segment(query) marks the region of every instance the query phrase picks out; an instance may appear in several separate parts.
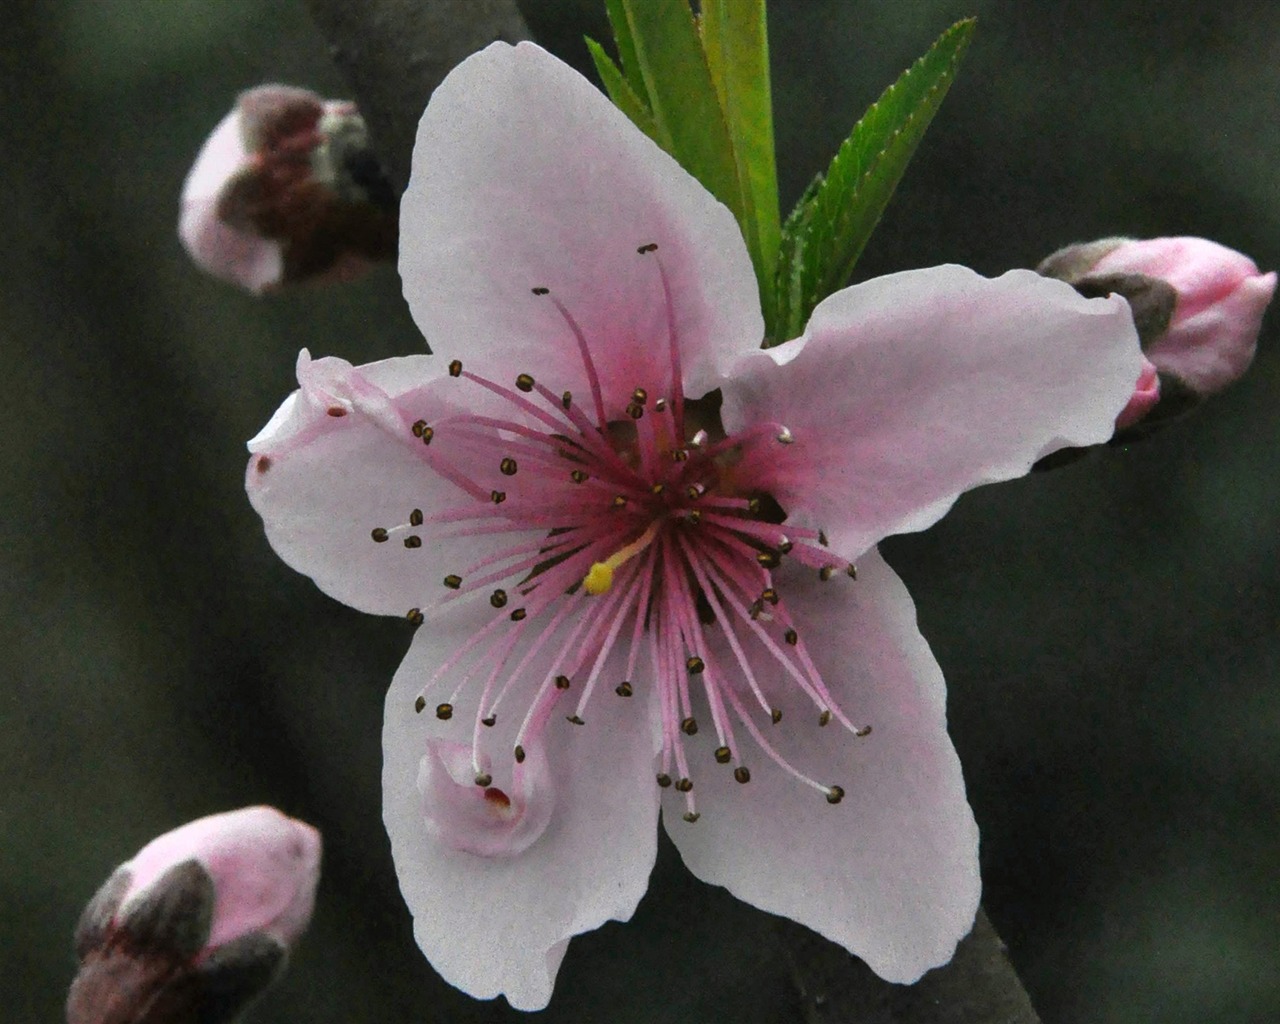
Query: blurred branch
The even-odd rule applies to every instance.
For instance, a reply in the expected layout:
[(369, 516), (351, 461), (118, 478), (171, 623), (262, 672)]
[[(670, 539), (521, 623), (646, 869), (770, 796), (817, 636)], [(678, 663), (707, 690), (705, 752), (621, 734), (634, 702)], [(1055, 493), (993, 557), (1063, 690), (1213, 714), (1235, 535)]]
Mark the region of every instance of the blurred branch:
[(780, 918), (777, 931), (799, 992), (805, 1024), (1041, 1024), (1005, 953), (1005, 946), (981, 909), (972, 932), (959, 945), (951, 963), (930, 972), (913, 986), (894, 985), (881, 980), (864, 964), (839, 947), (796, 923)]
[(401, 192), (407, 184), (417, 123), (433, 90), (454, 66), (469, 55), (500, 39), (512, 43), (529, 38), (528, 28), (512, 0), (307, 0), (309, 10), (329, 45), (332, 58), (349, 81), (353, 96), (367, 123), (374, 146), (389, 180)]
[[(458, 62), (497, 39), (513, 43), (530, 36), (513, 0), (306, 0), (312, 15), (331, 47), (332, 57), (347, 77), (389, 179), (401, 192), (407, 183), (417, 123), (432, 91)], [(913, 987), (886, 983), (843, 949), (799, 925), (780, 919), (778, 930), (809, 1024), (1041, 1024), (986, 915), (980, 911), (973, 932), (960, 944), (951, 963), (926, 975)]]

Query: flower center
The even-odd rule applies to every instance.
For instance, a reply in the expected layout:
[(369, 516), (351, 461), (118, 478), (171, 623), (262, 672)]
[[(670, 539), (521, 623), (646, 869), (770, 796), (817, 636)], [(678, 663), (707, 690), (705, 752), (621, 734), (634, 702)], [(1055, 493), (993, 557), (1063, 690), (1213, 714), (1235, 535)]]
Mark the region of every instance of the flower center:
[[(518, 700), (526, 710), (512, 747), (517, 766), (541, 739), (554, 707), (577, 696), (566, 721), (583, 727), (610, 655), (626, 652), (623, 674), (609, 681), (622, 699), (651, 686), (660, 706), (663, 742), (658, 784), (683, 794), (685, 821), (698, 820), (690, 753), (701, 728), (694, 705), (710, 713), (714, 760), (745, 784), (751, 779), (741, 732), (771, 761), (836, 805), (844, 789), (808, 777), (773, 748), (760, 725), (779, 723), (783, 714), (765, 694), (779, 686), (797, 687), (811, 700), (820, 727), (834, 720), (856, 735), (866, 735), (833, 700), (773, 577), (785, 557), (807, 568), (816, 583), (855, 573), (852, 564), (831, 554), (822, 531), (786, 524), (786, 514), (768, 494), (752, 493), (739, 482), (760, 477), (751, 471), (795, 440), (784, 424), (760, 423), (734, 436), (723, 436), (714, 397), (689, 403), (683, 394), (669, 287), (659, 264), (669, 328), (670, 374), (660, 381), (638, 381), (623, 408), (610, 418), (589, 346), (571, 313), (544, 287), (532, 292), (555, 304), (579, 347), (592, 395), (587, 411), (570, 392), (556, 392), (525, 372), (508, 386), (451, 363), (450, 375), (478, 387), (489, 408), (412, 424), (413, 435), (429, 448), (432, 466), (473, 500), (427, 518), (415, 509), (402, 526), (372, 530), (377, 543), (399, 534), (408, 550), (422, 545), (417, 528), (439, 528), (435, 538), (508, 536), (489, 556), (446, 576), (437, 606), (486, 595), (493, 614), (444, 662), (416, 697), (418, 712), (434, 701), (437, 718), (450, 720), (459, 701), (475, 702), (472, 755), (475, 785), (489, 791), (493, 778), (482, 766), (482, 728), (493, 728), (505, 703)], [(407, 616), (421, 623), (425, 609), (413, 608)], [(534, 660), (551, 668), (529, 676)]]

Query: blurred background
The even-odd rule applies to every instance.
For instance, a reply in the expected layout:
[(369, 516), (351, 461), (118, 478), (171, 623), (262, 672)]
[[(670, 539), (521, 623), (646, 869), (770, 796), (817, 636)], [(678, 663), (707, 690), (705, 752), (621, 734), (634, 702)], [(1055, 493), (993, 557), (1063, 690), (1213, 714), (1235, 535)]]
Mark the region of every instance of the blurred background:
[[(69, 936), (82, 905), (112, 868), (159, 831), (214, 810), (267, 801), (320, 826), (328, 846), (316, 920), (284, 981), (251, 1015), (257, 1023), (528, 1020), (500, 1002), (476, 1003), (442, 984), (414, 946), (380, 821), (380, 728), (384, 690), (411, 636), (408, 624), (365, 617), (328, 599), (274, 557), (241, 490), (245, 445), (291, 388), (297, 349), (363, 361), (420, 350), (390, 267), (353, 286), (257, 300), (203, 277), (187, 263), (174, 232), (178, 192), (194, 153), (241, 89), (273, 79), (345, 95), (301, 0), (11, 0), (0, 23), (0, 216), (10, 253), (0, 271), (0, 349), (10, 384), (0, 431), (0, 665), (0, 973), (9, 1020), (56, 1021), (73, 968)], [(986, 906), (1046, 1024), (1264, 1022), (1280, 1016), (1280, 315), (1272, 311), (1252, 373), (1236, 388), (1149, 442), (966, 496), (938, 527), (885, 545), (916, 598), (923, 627), (949, 679), (951, 725), (982, 832)], [(1204, 234), (1280, 267), (1280, 5), (1234, 0), (1219, 3), (1028, 0), (770, 0), (776, 115), (784, 207), (826, 161), (866, 105), (954, 19), (976, 12), (981, 23), (959, 78), (857, 271), (860, 277), (949, 260), (992, 274), (1034, 263), (1061, 244), (1108, 235)], [(782, 1022), (796, 1019), (795, 998), (767, 917), (692, 879), (664, 844), (650, 893), (633, 921), (573, 941), (547, 1022)], [(605, 37), (600, 0), (524, 3), (535, 36), (569, 62), (586, 67), (582, 33)]]

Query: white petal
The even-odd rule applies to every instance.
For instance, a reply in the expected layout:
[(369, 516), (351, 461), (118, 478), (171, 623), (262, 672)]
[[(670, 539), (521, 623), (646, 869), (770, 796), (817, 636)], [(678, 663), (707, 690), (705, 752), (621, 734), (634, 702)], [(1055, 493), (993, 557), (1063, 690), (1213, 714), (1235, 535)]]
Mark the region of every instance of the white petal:
[(989, 280), (961, 267), (945, 266), (885, 276), (841, 291), (819, 304), (802, 338), (742, 359), (725, 388), (724, 421), (731, 432), (757, 421), (780, 421), (795, 439), (771, 460), (757, 460), (756, 486), (773, 494), (787, 510), (825, 529), (837, 550), (854, 557), (887, 535), (923, 529), (935, 522), (966, 488), (1024, 474), (1038, 458), (1060, 448), (1106, 442), (1138, 379), (1142, 359), (1128, 306), (1121, 298), (1085, 300), (1066, 284), (1020, 270)]
[[(547, 776), (553, 791), (539, 797), (552, 803), (546, 830), (526, 848), (486, 857), (456, 847), (491, 841), (493, 830), (477, 832), (457, 802), (426, 820), (419, 783), (425, 755), (443, 739), (470, 744), (475, 717), (475, 698), (464, 692), (450, 721), (438, 721), (431, 709), (446, 698), (431, 696), (426, 711), (414, 713), (418, 690), (484, 619), (462, 608), (443, 625), (421, 628), (388, 693), (384, 732), (384, 815), (403, 895), (413, 915), (416, 940), (442, 978), (479, 999), (504, 994), (516, 1009), (538, 1009), (546, 1005), (569, 939), (613, 919), (628, 920), (645, 891), (656, 854), (657, 788), (654, 781), (655, 737), (645, 698), (619, 699), (604, 686), (587, 708), (585, 726), (564, 721), (578, 695), (570, 690), (552, 715), (545, 729)], [(492, 773), (494, 786), (507, 790), (514, 769), (513, 742), (529, 700), (511, 699), (499, 709), (495, 727), (480, 729), (484, 770)], [(527, 675), (531, 681), (549, 671), (549, 658), (537, 658)], [(442, 832), (451, 827), (473, 830), (454, 842), (442, 841)], [(620, 652), (609, 665), (619, 678), (623, 667)], [(443, 765), (457, 776), (466, 766)]]
[(702, 818), (692, 825), (680, 820), (680, 802), (669, 797), (663, 818), (688, 867), (702, 879), (726, 886), (737, 898), (804, 924), (860, 956), (885, 980), (907, 984), (951, 957), (956, 943), (970, 930), (979, 901), (978, 832), (965, 797), (960, 765), (945, 730), (945, 682), (917, 626), (912, 601), (894, 572), (872, 550), (859, 563), (857, 581), (841, 576), (823, 585), (807, 571), (780, 580), (779, 587), (826, 682), (851, 718), (874, 728), (870, 736), (856, 737), (835, 722), (820, 728), (817, 708), (794, 692), (781, 699), (782, 722), (764, 726), (766, 738), (797, 767), (825, 785), (838, 784), (846, 791), (842, 803), (829, 805), (822, 794), (788, 776), (744, 737), (741, 756), (751, 772), (751, 782), (736, 784), (728, 767), (708, 764), (693, 778)]
[[(669, 279), (685, 381), (694, 396), (716, 387), (727, 358), (758, 346), (764, 333), (754, 274), (736, 222), (730, 212), (634, 126), (590, 82), (536, 46), (495, 44), (459, 65), (435, 92), (419, 126), (410, 185), (402, 201), (400, 270), (411, 311), (433, 348), (503, 379), (521, 372), (546, 375), (549, 387), (579, 391), (587, 385), (576, 341), (551, 300), (560, 300), (582, 327), (600, 372), (610, 411), (615, 414), (635, 386), (664, 390), (669, 379), (667, 309), (657, 264), (660, 259)], [(641, 255), (637, 247), (657, 242), (658, 252)], [(534, 287), (550, 289), (551, 297), (530, 294)]]

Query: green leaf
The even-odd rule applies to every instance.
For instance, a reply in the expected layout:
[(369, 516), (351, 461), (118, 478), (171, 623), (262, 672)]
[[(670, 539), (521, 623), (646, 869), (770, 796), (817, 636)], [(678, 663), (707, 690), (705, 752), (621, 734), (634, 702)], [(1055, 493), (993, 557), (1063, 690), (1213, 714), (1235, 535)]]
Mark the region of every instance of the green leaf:
[(656, 124), (647, 106), (636, 94), (622, 72), (598, 43), (588, 37), (585, 41), (605, 88), (614, 104), (639, 128), (654, 141), (661, 145)]
[[(809, 202), (814, 208), (803, 216), (803, 238), (792, 244), (793, 259), (799, 259), (799, 284), (795, 303), (789, 303), (783, 327), (788, 338), (798, 334), (817, 303), (846, 284), (868, 240), (926, 130), (949, 89), (974, 30), (975, 19), (967, 19), (953, 24), (913, 66), (885, 91), (860, 120), (829, 166), (824, 182)], [(793, 281), (798, 268), (781, 270)]]
[(750, 200), (744, 205), (755, 215), (749, 229), (744, 230), (760, 280), (767, 321), (771, 321), (772, 286), (777, 263), (780, 229), (765, 0), (702, 0), (700, 25), (702, 41), (712, 79), (716, 87), (733, 145), (740, 191)]
[(619, 64), (633, 93), (642, 100), (646, 110), (650, 109), (647, 94), (625, 10), (625, 0), (605, 0), (606, 11), (614, 36), (619, 58)]
[[(782, 226), (774, 289), (776, 304), (776, 321), (766, 337), (764, 347), (768, 348), (798, 335), (804, 326), (805, 318), (798, 316), (792, 318), (791, 311), (803, 308), (803, 274), (805, 250), (809, 236), (814, 209), (813, 200), (824, 181), (823, 174), (818, 174), (810, 183)], [(798, 323), (793, 324), (793, 319), (798, 319)]]
[(712, 193), (732, 211), (749, 242), (754, 219), (739, 186), (733, 146), (717, 92), (687, 0), (617, 0), (623, 10), (629, 34), (649, 102), (660, 144)]

